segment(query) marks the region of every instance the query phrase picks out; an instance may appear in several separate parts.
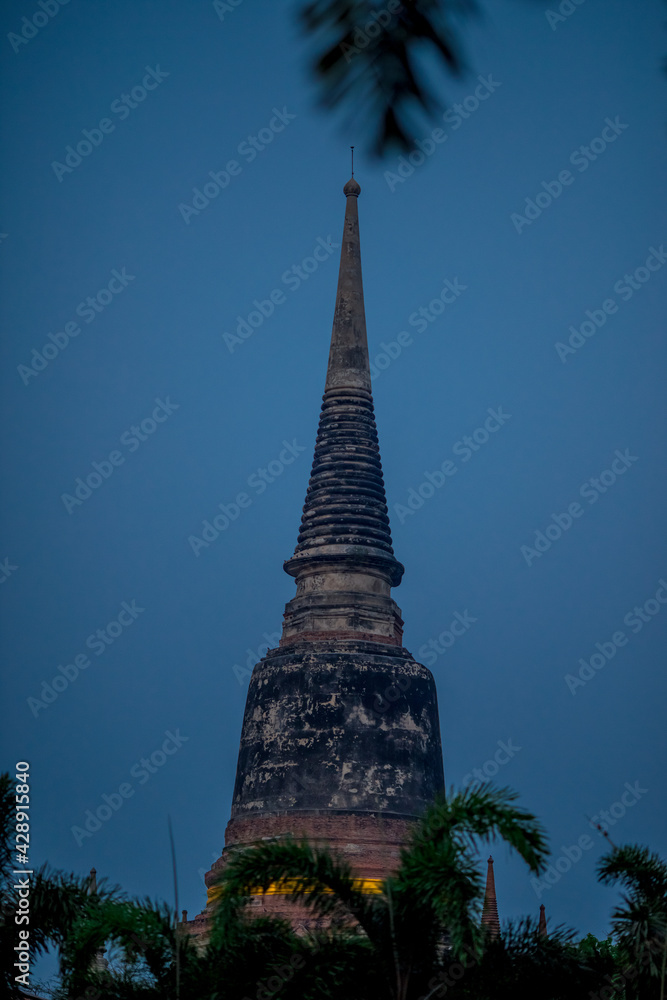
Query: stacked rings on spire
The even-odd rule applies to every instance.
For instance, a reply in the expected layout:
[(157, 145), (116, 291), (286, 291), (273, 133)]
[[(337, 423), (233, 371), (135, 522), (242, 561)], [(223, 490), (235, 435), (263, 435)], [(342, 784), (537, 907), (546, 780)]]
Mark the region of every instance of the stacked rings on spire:
[(393, 555), (391, 538), (372, 397), (366, 390), (355, 388), (328, 389), (324, 394), (312, 469), (295, 554), (321, 546), (341, 544), (367, 547)]

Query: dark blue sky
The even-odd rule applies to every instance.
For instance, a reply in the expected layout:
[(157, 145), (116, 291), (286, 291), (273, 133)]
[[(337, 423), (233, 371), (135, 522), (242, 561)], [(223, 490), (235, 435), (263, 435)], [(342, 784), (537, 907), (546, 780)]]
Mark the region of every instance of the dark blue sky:
[[(211, 2), (75, 3), (66, 4), (24, 44), (8, 39), (39, 7), (25, 1), (2, 13), (4, 119), (2, 404), (4, 412), (4, 510), (0, 538), (5, 710), (3, 760), (30, 760), (33, 785), (33, 858), (84, 873), (92, 866), (132, 894), (172, 898), (167, 815), (173, 817), (182, 904), (193, 916), (206, 901), (200, 874), (220, 852), (229, 813), (249, 664), (272, 643), (294, 586), (281, 564), (293, 553), (314, 444), (334, 302), (350, 143), (356, 144), (367, 317), (378, 424), (396, 554), (407, 570), (395, 597), (403, 611), (406, 645), (437, 677), (447, 784), (484, 768), (515, 788), (548, 828), (555, 858), (590, 833), (582, 858), (549, 887), (537, 888), (501, 846), (494, 850), (500, 916), (534, 913), (543, 901), (552, 920), (604, 936), (614, 894), (596, 885), (594, 867), (606, 845), (585, 818), (611, 810), (612, 838), (665, 850), (664, 726), (667, 551), (665, 547), (665, 155), (664, 4), (658, 0), (586, 0), (561, 22), (546, 16), (559, 6), (496, 0), (467, 32), (471, 72), (461, 83), (434, 82), (462, 110), (415, 133), (429, 155), (411, 171), (394, 156), (379, 164), (364, 157), (368, 132), (343, 128), (318, 112), (301, 42), (283, 5), (244, 0), (221, 19)], [(73, 833), (106, 795), (119, 807), (92, 837)], [(222, 511), (234, 518), (204, 545), (204, 524)], [(54, 701), (40, 708), (44, 683), (70, 672)], [(447, 647), (457, 613), (470, 626)], [(152, 774), (139, 762), (156, 752)]]

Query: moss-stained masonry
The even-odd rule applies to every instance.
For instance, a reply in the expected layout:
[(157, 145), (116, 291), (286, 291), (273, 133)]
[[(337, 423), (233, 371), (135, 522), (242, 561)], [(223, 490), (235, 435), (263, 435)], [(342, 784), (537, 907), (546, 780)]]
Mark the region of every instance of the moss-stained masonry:
[[(416, 818), (444, 783), (436, 697), (432, 675), (427, 668), (414, 662), (404, 648), (357, 642), (355, 651), (332, 650), (328, 643), (314, 643), (308, 652), (273, 650), (255, 668), (250, 684), (242, 734), (232, 816), (269, 814), (292, 810), (309, 811), (332, 810), (375, 813)], [(398, 697), (385, 708), (384, 692), (395, 687)], [(348, 639), (336, 645), (353, 645)]]

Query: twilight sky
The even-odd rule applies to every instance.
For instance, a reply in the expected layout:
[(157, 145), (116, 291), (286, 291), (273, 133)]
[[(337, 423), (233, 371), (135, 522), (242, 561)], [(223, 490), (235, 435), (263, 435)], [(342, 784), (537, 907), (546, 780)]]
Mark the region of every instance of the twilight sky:
[[(520, 0), (486, 2), (485, 16), (466, 30), (470, 73), (456, 84), (434, 72), (434, 85), (458, 109), (420, 128), (412, 160), (365, 158), (370, 136), (321, 114), (289, 5), (247, 0), (228, 5), (181, 0), (66, 3), (38, 30), (22, 23), (42, 8), (23, 0), (2, 12), (4, 88), (2, 237), (4, 321), (2, 372), (4, 513), (0, 529), (5, 768), (27, 759), (32, 771), (32, 859), (83, 873), (92, 867), (133, 894), (172, 899), (167, 815), (173, 819), (182, 906), (193, 916), (206, 902), (202, 874), (220, 854), (229, 813), (249, 668), (276, 640), (294, 584), (281, 568), (294, 549), (314, 445), (334, 304), (350, 145), (355, 142), (366, 307), (377, 421), (396, 554), (407, 570), (395, 597), (405, 618), (405, 645), (436, 675), (447, 784), (458, 786), (479, 771), (515, 788), (549, 830), (558, 877), (537, 886), (501, 845), (494, 848), (500, 917), (537, 912), (544, 901), (550, 920), (605, 937), (615, 893), (597, 885), (593, 869), (607, 845), (586, 819), (606, 813), (612, 839), (667, 850), (664, 785), (667, 604), (664, 311), (666, 282), (664, 4), (659, 0), (598, 0), (548, 5)], [(92, 834), (83, 825), (108, 800), (116, 809)]]

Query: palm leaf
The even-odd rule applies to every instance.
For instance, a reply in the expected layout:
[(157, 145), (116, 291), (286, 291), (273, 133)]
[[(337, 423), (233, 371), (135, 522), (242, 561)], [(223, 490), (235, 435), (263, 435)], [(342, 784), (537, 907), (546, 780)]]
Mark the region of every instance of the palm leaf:
[[(321, 103), (330, 108), (345, 105), (353, 117), (361, 118), (361, 127), (367, 131), (369, 122), (375, 134), (373, 151), (381, 155), (393, 145), (406, 149), (410, 146), (415, 127), (414, 111), (420, 109), (427, 115), (433, 115), (441, 106), (429, 85), (424, 58), (433, 53), (454, 76), (460, 76), (466, 66), (458, 31), (459, 22), (478, 13), (479, 9), (475, 0), (406, 0), (391, 12), (370, 0), (309, 0), (298, 12), (302, 26), (313, 40), (315, 52), (312, 68), (321, 88)], [(381, 15), (381, 30), (377, 30), (375, 15)], [(364, 30), (366, 25), (372, 25), (369, 33)]]
[(231, 895), (244, 898), (257, 891), (266, 892), (277, 885), (292, 902), (300, 902), (320, 916), (329, 916), (343, 909), (353, 916), (367, 933), (373, 933), (376, 923), (373, 918), (373, 902), (362, 892), (350, 867), (345, 861), (334, 856), (330, 850), (287, 839), (278, 842), (264, 843), (235, 853), (226, 866), (218, 882), (222, 889), (222, 896)]

